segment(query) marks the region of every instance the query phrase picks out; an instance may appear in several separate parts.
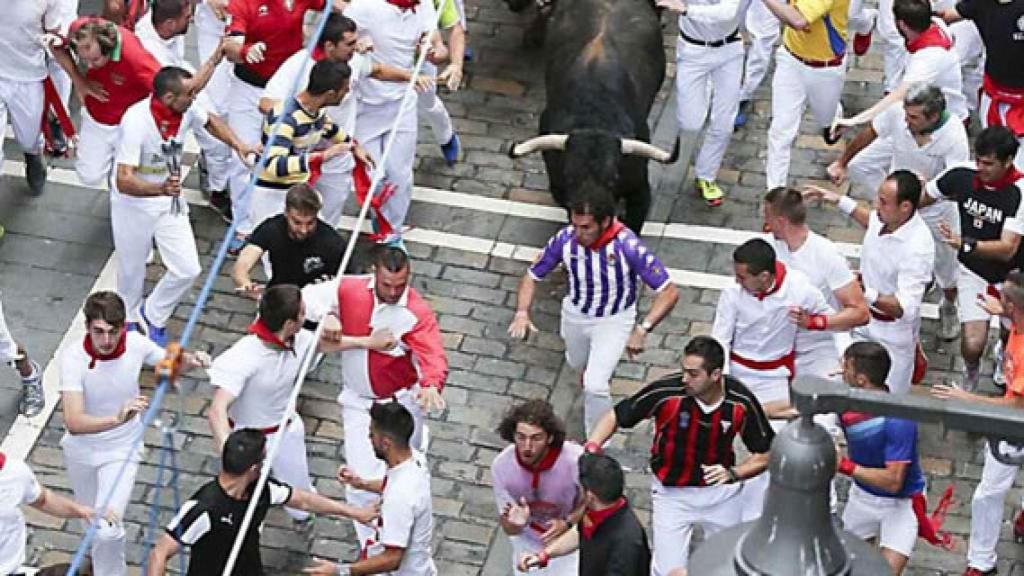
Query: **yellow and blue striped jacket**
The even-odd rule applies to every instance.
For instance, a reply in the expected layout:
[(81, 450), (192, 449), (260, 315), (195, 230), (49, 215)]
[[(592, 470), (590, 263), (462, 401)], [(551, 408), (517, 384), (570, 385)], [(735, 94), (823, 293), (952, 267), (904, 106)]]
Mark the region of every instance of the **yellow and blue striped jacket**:
[(264, 152), (268, 156), (266, 164), (257, 181), (258, 186), (280, 189), (286, 189), (295, 184), (307, 182), (312, 174), (319, 173), (319, 166), (322, 161), (321, 154), (313, 152), (322, 140), (328, 140), (333, 144), (347, 141), (351, 138), (337, 125), (332, 122), (323, 108), (315, 116), (306, 111), (296, 99), (292, 98), (289, 114), (285, 114), (277, 133), (271, 142), (270, 138), (273, 128), (284, 111), (286, 102), (279, 102), (266, 116), (263, 123), (263, 132), (261, 140)]

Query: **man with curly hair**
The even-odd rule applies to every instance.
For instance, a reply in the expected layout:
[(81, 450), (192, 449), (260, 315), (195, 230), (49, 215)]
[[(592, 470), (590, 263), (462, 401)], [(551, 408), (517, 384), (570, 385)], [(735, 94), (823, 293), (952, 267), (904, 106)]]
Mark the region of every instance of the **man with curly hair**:
[[(579, 487), (577, 461), (583, 450), (578, 444), (565, 441), (565, 426), (548, 402), (541, 399), (532, 399), (512, 407), (503, 418), (496, 432), (505, 440), (511, 443), (493, 461), (491, 469), (500, 526), (512, 541), (513, 565), (522, 554), (539, 552), (578, 523), (583, 513), (582, 491)], [(547, 565), (531, 573), (549, 576), (575, 576), (578, 572), (578, 553), (550, 559)], [(515, 575), (525, 574), (513, 567)]]

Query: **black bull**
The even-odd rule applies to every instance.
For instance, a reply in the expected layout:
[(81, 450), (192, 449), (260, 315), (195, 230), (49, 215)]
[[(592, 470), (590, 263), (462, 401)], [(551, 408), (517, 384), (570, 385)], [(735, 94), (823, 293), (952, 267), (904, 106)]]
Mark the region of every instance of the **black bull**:
[(548, 23), (544, 50), (546, 59), (546, 107), (540, 118), (540, 136), (512, 146), (509, 154), (514, 157), (542, 150), (554, 201), (565, 208), (574, 194), (611, 194), (616, 201), (625, 200), (625, 223), (638, 234), (652, 202), (648, 176), (648, 159), (671, 164), (678, 156), (678, 139), (672, 154), (651, 145), (647, 119), (655, 97), (664, 79), (666, 64), (659, 16), (650, 0), (564, 0), (556, 3)]

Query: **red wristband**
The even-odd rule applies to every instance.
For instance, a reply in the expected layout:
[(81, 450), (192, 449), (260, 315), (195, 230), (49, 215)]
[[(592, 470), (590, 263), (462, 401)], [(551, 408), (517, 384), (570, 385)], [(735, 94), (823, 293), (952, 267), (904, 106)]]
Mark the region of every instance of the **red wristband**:
[(847, 457), (843, 457), (840, 461), (838, 467), (838, 472), (844, 475), (848, 476), (852, 476), (854, 472), (857, 465), (853, 461)]
[(548, 566), (550, 559), (550, 555), (546, 550), (542, 550), (538, 555), (538, 562), (537, 566), (541, 568), (545, 568)]
[(808, 323), (807, 330), (816, 331), (822, 331), (827, 329), (828, 325), (827, 315), (821, 314), (812, 314), (808, 316)]
[(591, 441), (587, 441), (583, 446), (585, 453), (596, 454), (602, 454), (603, 450), (601, 446), (595, 442)]

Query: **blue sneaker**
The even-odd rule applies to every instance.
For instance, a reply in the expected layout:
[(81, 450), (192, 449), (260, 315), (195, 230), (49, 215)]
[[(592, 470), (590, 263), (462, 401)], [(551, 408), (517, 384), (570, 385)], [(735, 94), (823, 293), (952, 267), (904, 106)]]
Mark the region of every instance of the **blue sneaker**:
[(144, 302), (140, 309), (140, 313), (147, 327), (149, 339), (161, 347), (166, 347), (168, 339), (166, 327), (158, 327), (150, 322), (146, 316), (145, 309), (145, 304)]
[(126, 331), (130, 332), (134, 331), (140, 334), (145, 335), (145, 331), (141, 327), (139, 322), (130, 321), (125, 323)]
[(460, 148), (460, 141), (457, 135), (453, 132), (451, 139), (445, 144), (441, 146), (442, 153), (446, 163), (449, 166), (453, 166), (457, 161)]
[(742, 128), (747, 123), (750, 104), (750, 100), (745, 100), (740, 102), (737, 114), (734, 120), (734, 129)]

